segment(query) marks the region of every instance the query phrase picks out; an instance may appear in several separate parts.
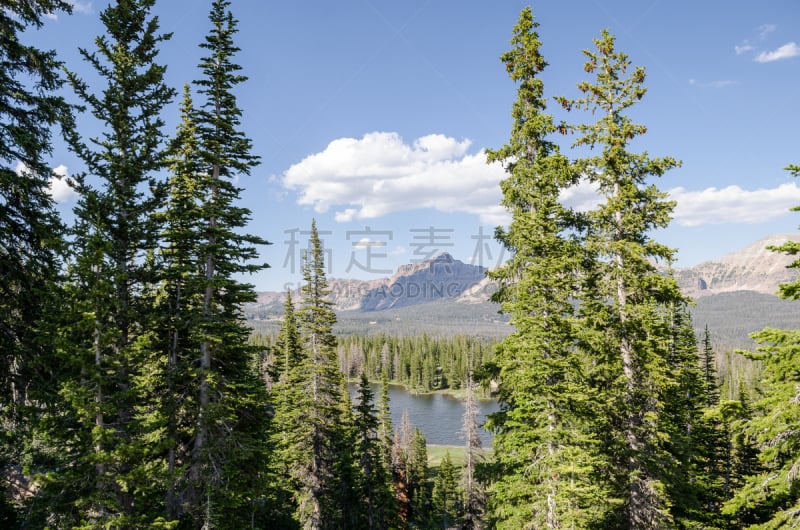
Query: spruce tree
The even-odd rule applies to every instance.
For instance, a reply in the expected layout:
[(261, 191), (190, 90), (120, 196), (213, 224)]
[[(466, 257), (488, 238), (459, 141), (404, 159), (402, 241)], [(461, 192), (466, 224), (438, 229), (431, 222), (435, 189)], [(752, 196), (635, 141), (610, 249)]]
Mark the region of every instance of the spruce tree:
[(432, 494), (432, 502), (434, 510), (433, 520), (437, 529), (448, 530), (457, 521), (460, 504), (460, 495), (456, 471), (450, 457), (449, 451), (447, 451), (441, 461), (437, 475), (434, 482)]
[(293, 368), (297, 366), (301, 360), (302, 356), (301, 340), (291, 292), (287, 290), (284, 306), (284, 314), (283, 321), (280, 332), (277, 337), (276, 344), (277, 349), (276, 352), (275, 367), (273, 375), (274, 380), (288, 380), (289, 375)]
[(143, 436), (152, 442), (148, 447), (148, 461), (143, 471), (155, 483), (163, 481), (161, 502), (167, 519), (174, 520), (183, 516), (182, 500), (185, 496), (187, 464), (191, 461), (189, 449), (194, 428), (191, 411), (197, 408), (193, 390), (194, 364), (198, 342), (192, 325), (199, 320), (198, 272), (199, 260), (196, 250), (200, 220), (197, 181), (200, 170), (197, 157), (198, 139), (193, 117), (194, 109), (189, 86), (185, 85), (180, 108), (182, 118), (175, 136), (171, 141), (168, 156), (169, 177), (166, 185), (167, 195), (163, 209), (155, 214), (162, 227), (160, 261), (160, 290), (155, 310), (161, 318), (158, 323), (160, 344), (142, 363), (142, 373), (136, 380), (139, 417), (144, 431), (152, 434)]
[(389, 471), (385, 464), (382, 443), (379, 437), (379, 421), (374, 404), (374, 396), (366, 375), (362, 372), (357, 392), (357, 403), (354, 410), (354, 424), (356, 436), (355, 445), (356, 462), (359, 468), (358, 501), (360, 508), (360, 527), (368, 529), (388, 529), (395, 519), (393, 492)]
[[(31, 439), (31, 421), (40, 415), (28, 409), (54, 403), (53, 378), (55, 367), (53, 349), (55, 342), (52, 326), (52, 315), (58, 312), (57, 280), (63, 257), (65, 229), (55, 209), (48, 187), (52, 174), (46, 160), (51, 150), (51, 129), (59, 122), (59, 116), (67, 110), (63, 100), (54, 93), (63, 84), (55, 52), (42, 50), (25, 43), (22, 34), (29, 28), (41, 28), (47, 14), (72, 10), (69, 2), (54, 0), (38, 0), (29, 2), (5, 4), (0, 12), (0, 146), (0, 289), (0, 409), (0, 420), (3, 426), (0, 436), (0, 468), (4, 477), (12, 465), (18, 472), (23, 465), (29, 465), (35, 451), (27, 441)], [(0, 485), (0, 493), (9, 493), (0, 499), (0, 526), (15, 527), (16, 516), (10, 506), (6, 509), (6, 501), (11, 495), (4, 480)]]
[(340, 400), (337, 412), (338, 433), (332, 440), (332, 452), (334, 456), (332, 489), (336, 508), (336, 523), (338, 528), (357, 528), (362, 520), (365, 507), (361, 504), (360, 487), (363, 483), (360, 471), (358, 446), (359, 436), (355, 423), (355, 412), (345, 377), (340, 378)]
[(344, 380), (336, 361), (336, 339), (332, 332), (336, 316), (327, 297), (329, 293), (325, 271), (324, 256), (315, 221), (312, 221), (309, 250), (304, 257), (303, 268), (302, 305), (297, 314), (303, 355), (290, 371), (288, 384), (280, 387), (285, 396), (276, 405), (275, 419), (271, 437), (276, 448), (274, 469), (282, 473), (293, 502), (290, 508), (296, 521), (302, 528), (315, 530), (341, 527), (345, 515), (341, 501), (347, 494), (337, 476), (347, 455), (342, 454), (351, 425), (343, 424)]
[(665, 483), (671, 504), (671, 513), (678, 526), (690, 528), (693, 521), (711, 520), (713, 513), (708, 510), (708, 502), (704, 503), (706, 478), (708, 472), (705, 446), (709, 434), (709, 426), (704, 413), (708, 399), (705, 377), (701, 369), (696, 336), (689, 312), (685, 304), (673, 304), (665, 308), (663, 324), (669, 328), (670, 344), (667, 360), (671, 381), (663, 390), (659, 398), (663, 401), (662, 423), (669, 438), (665, 445), (673, 463), (665, 471)]
[(303, 393), (300, 366), (304, 358), (295, 310), (291, 295), (287, 292), (282, 326), (277, 341), (274, 369), (275, 382), (270, 391), (270, 404), (273, 416), (270, 424), (268, 446), (270, 454), (267, 467), (267, 486), (268, 520), (274, 528), (291, 528), (297, 525), (295, 518), (296, 507), (293, 498), (298, 487), (293, 481), (293, 473), (291, 466), (296, 465), (298, 456), (294, 450), (303, 441), (304, 431), (299, 428), (299, 422), (305, 412), (296, 406), (303, 401)]
[(558, 130), (551, 115), (546, 113), (546, 100), (540, 75), (547, 65), (540, 51), (541, 45), (531, 10), (527, 7), (520, 15), (511, 40), (512, 48), (501, 57), (512, 80), (520, 85), (512, 113), (514, 120), (509, 144), (488, 154), (488, 161), (503, 163), (508, 176), (501, 184), (504, 205), (513, 217), (508, 230), (497, 229), (497, 238), (512, 254), (507, 263), (489, 274), (501, 286), (494, 298), (510, 316), (514, 330), (502, 343), (487, 373), (498, 382), (501, 410), (493, 415), (490, 422), (494, 432), (494, 462), (490, 470), (488, 517), (497, 529), (587, 527), (602, 506), (602, 486), (593, 476), (597, 463), (593, 450), (595, 442), (587, 423), (593, 393), (586, 381), (581, 354), (575, 349), (574, 312), (571, 298), (577, 290), (581, 248), (576, 236), (579, 218), (559, 202), (559, 194), (576, 182), (578, 174), (549, 137)]
[(741, 408), (738, 402), (720, 402), (719, 381), (717, 376), (715, 355), (712, 344), (710, 332), (706, 324), (702, 335), (700, 353), (700, 370), (703, 401), (702, 417), (694, 435), (694, 448), (698, 455), (699, 470), (696, 481), (699, 492), (697, 500), (702, 510), (697, 514), (697, 520), (711, 527), (722, 527), (725, 521), (721, 513), (722, 504), (730, 497), (730, 480), (733, 461), (732, 426)]
[(407, 469), (408, 483), (408, 489), (411, 499), (411, 512), (413, 521), (420, 526), (424, 526), (430, 517), (431, 501), (431, 493), (427, 483), (428, 466), (427, 440), (418, 427), (414, 427), (414, 432), (410, 443)]
[(71, 148), (84, 163), (87, 172), (76, 177), (80, 195), (74, 231), (75, 258), (70, 265), (68, 290), (74, 311), (64, 326), (69, 345), (65, 347), (62, 394), (71, 412), (64, 419), (74, 423), (65, 431), (74, 433), (64, 441), (63, 454), (71, 454), (71, 460), (52, 476), (63, 497), (71, 497), (80, 520), (91, 525), (148, 525), (155, 516), (137, 504), (137, 497), (150, 488), (148, 478), (136, 474), (137, 464), (143, 457), (136, 414), (134, 384), (143, 357), (152, 349), (153, 309), (156, 277), (152, 259), (159, 237), (153, 214), (160, 204), (158, 173), (166, 166), (162, 116), (163, 109), (174, 98), (174, 91), (164, 83), (165, 67), (156, 63), (159, 47), (170, 35), (159, 34), (158, 18), (150, 14), (154, 0), (141, 0), (111, 4), (100, 14), (106, 33), (96, 38), (96, 51), (80, 50), (84, 59), (107, 84), (102, 91), (95, 91), (74, 73), (68, 73), (69, 83), (102, 128), (99, 136), (86, 141), (76, 120), (67, 122), (64, 135)]
[(707, 324), (703, 332), (701, 356), (701, 366), (705, 387), (706, 407), (710, 408), (716, 406), (719, 402), (720, 397), (719, 390), (719, 381), (716, 366), (716, 357), (714, 352), (710, 333)]
[(200, 269), (193, 279), (191, 295), (198, 297), (198, 317), (188, 330), (197, 348), (194, 353), (196, 367), (195, 409), (190, 414), (194, 422), (185, 509), (198, 528), (223, 523), (234, 527), (237, 520), (250, 521), (250, 507), (256, 504), (262, 492), (261, 475), (252, 471), (263, 467), (265, 455), (265, 388), (251, 365), (258, 350), (248, 343), (249, 332), (242, 310), (242, 304), (256, 300), (253, 285), (239, 281), (238, 276), (263, 270), (267, 265), (253, 262), (259, 256), (256, 246), (269, 243), (260, 237), (242, 233), (249, 220), (250, 211), (237, 205), (241, 189), (234, 184), (239, 177), (249, 175), (259, 158), (251, 153), (252, 143), (241, 129), (241, 114), (233, 89), (246, 80), (232, 58), (239, 50), (234, 44), (237, 22), (230, 10), (230, 1), (214, 0), (209, 15), (211, 29), (200, 46), (207, 53), (198, 64), (203, 76), (193, 84), (203, 102), (192, 111), (191, 119), (196, 132), (197, 151), (193, 157), (198, 165), (193, 188), (198, 201), (195, 215), (197, 224), (191, 235)]
[(615, 38), (606, 30), (595, 41), (596, 51), (587, 50), (584, 70), (596, 78), (578, 84), (582, 97), (572, 100), (558, 98), (567, 109), (582, 108), (598, 118), (598, 122), (571, 127), (579, 135), (574, 145), (590, 149), (597, 155), (585, 157), (576, 162), (580, 174), (598, 189), (600, 205), (586, 214), (585, 246), (587, 251), (581, 298), (583, 346), (594, 364), (597, 384), (607, 397), (605, 450), (613, 465), (614, 495), (618, 497), (623, 507), (616, 522), (607, 522), (608, 527), (617, 524), (624, 528), (666, 528), (673, 524), (663, 472), (671, 463), (664, 446), (661, 392), (671, 383), (667, 362), (670, 352), (669, 327), (663, 326), (659, 314), (673, 304), (684, 303), (674, 278), (657, 270), (655, 262), (670, 264), (674, 251), (651, 238), (650, 231), (668, 226), (674, 204), (650, 181), (678, 165), (673, 158), (652, 158), (648, 154), (631, 152), (631, 142), (646, 132), (645, 125), (635, 124), (627, 113), (645, 94), (645, 73), (642, 67), (631, 68), (628, 56), (615, 50)]
[(392, 460), (392, 453), (393, 431), (390, 406), (389, 389), (389, 379), (386, 370), (381, 370), (381, 392), (378, 404), (378, 436), (381, 447), (384, 469), (391, 470)]

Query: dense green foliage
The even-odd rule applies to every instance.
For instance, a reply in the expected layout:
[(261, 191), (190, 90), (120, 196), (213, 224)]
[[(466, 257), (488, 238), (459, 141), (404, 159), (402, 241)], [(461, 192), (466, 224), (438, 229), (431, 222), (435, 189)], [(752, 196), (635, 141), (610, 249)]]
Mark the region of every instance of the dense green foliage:
[(584, 527), (601, 505), (604, 485), (595, 479), (596, 456), (587, 450), (597, 443), (586, 424), (593, 397), (584, 373), (583, 353), (574, 347), (575, 308), (572, 299), (578, 288), (578, 274), (583, 254), (576, 236), (581, 226), (579, 217), (560, 203), (559, 194), (577, 181), (578, 172), (548, 137), (557, 130), (551, 115), (545, 113), (546, 103), (540, 74), (547, 65), (539, 50), (540, 42), (531, 10), (523, 10), (511, 41), (512, 49), (501, 57), (510, 76), (520, 87), (512, 112), (514, 120), (509, 144), (489, 154), (488, 160), (503, 162), (508, 176), (501, 184), (504, 205), (513, 216), (508, 230), (497, 230), (497, 237), (512, 254), (506, 264), (489, 274), (500, 284), (495, 297), (516, 330), (499, 346), (495, 361), (488, 366), (488, 376), (499, 381), (500, 412), (493, 415), (495, 461), (490, 472), (492, 480), (489, 509), (491, 524), (499, 529)]
[(151, 15), (153, 0), (142, 0), (107, 6), (100, 16), (107, 33), (96, 38), (96, 51), (80, 50), (83, 58), (107, 84), (101, 92), (72, 73), (67, 74), (71, 87), (103, 129), (100, 136), (87, 141), (81, 132), (82, 115), (65, 125), (65, 139), (85, 165), (86, 173), (76, 176), (79, 197), (72, 237), (74, 254), (68, 265), (67, 300), (72, 312), (64, 312), (61, 381), (59, 391), (66, 406), (60, 426), (68, 435), (59, 449), (66, 458), (48, 478), (48, 487), (59, 506), (73, 504), (73, 509), (60, 514), (57, 525), (89, 527), (107, 525), (130, 526), (154, 524), (158, 502), (150, 485), (149, 471), (141, 467), (146, 453), (138, 410), (141, 390), (137, 384), (148, 368), (144, 361), (154, 352), (157, 315), (153, 310), (157, 272), (153, 258), (160, 237), (154, 215), (161, 203), (163, 189), (157, 185), (157, 173), (165, 168), (165, 141), (162, 114), (175, 95), (164, 81), (165, 67), (156, 63), (160, 45), (170, 36), (159, 34), (158, 18)]
[(0, 147), (0, 352), (0, 470), (6, 471), (0, 479), (0, 526), (12, 528), (17, 524), (17, 515), (7, 504), (9, 498), (19, 495), (9, 489), (9, 477), (41, 456), (33, 441), (37, 413), (33, 404), (56, 401), (48, 371), (52, 368), (53, 348), (56, 343), (52, 319), (59, 295), (59, 276), (64, 250), (64, 227), (55, 210), (48, 189), (51, 172), (46, 159), (51, 150), (51, 130), (66, 109), (63, 101), (53, 93), (62, 85), (55, 53), (27, 45), (22, 37), (26, 29), (41, 27), (46, 14), (72, 9), (67, 1), (40, 0), (21, 3), (5, 4), (0, 12)]
[[(646, 129), (630, 119), (630, 108), (644, 96), (644, 69), (633, 67), (607, 31), (588, 52), (579, 99), (557, 98), (567, 111), (586, 110), (598, 121), (587, 124), (555, 123), (541, 77), (546, 67), (532, 11), (523, 9), (502, 62), (518, 88), (509, 143), (487, 155), (508, 172), (500, 187), (512, 222), (495, 233), (512, 257), (491, 274), (499, 286), (494, 298), (507, 317), (483, 314), (468, 336), (442, 325), (424, 335), (397, 311), (352, 318), (351, 332), (338, 334), (319, 234), (313, 221), (299, 294), (288, 293), (275, 335), (251, 333), (244, 310), (256, 294), (240, 277), (267, 267), (256, 261), (263, 238), (245, 233), (251, 212), (239, 206), (237, 181), (258, 166), (234, 92), (245, 79), (235, 61), (237, 23), (228, 0), (210, 0), (210, 31), (201, 44), (200, 78), (184, 88), (177, 131), (168, 139), (163, 122), (176, 96), (157, 57), (170, 36), (160, 33), (153, 0), (113, 1), (100, 15), (105, 31), (82, 56), (105, 86), (93, 86), (69, 71), (66, 78), (81, 104), (72, 108), (53, 93), (62, 85), (55, 55), (23, 44), (25, 28), (40, 27), (46, 14), (71, 10), (69, 1), (8, 2), (0, 12), (0, 482), (0, 524), (3, 528), (342, 529), (446, 528), (775, 529), (800, 525), (799, 330), (768, 327), (753, 335), (757, 351), (720, 355), (711, 317), (698, 344), (688, 301), (656, 263), (671, 264), (673, 251), (653, 239), (652, 232), (668, 225), (673, 205), (652, 182), (678, 163), (633, 151), (632, 144)], [(445, 452), (437, 466), (429, 466), (429, 446), (406, 410), (399, 425), (391, 424), (388, 384), (402, 384), (413, 392), (450, 391), (464, 395), (463, 451)], [(66, 141), (85, 167), (72, 181), (79, 198), (71, 230), (62, 225), (49, 196), (51, 129), (61, 121)], [(495, 450), (484, 457), (478, 432), (474, 373), (500, 401), (500, 410), (490, 418)], [(563, 193), (583, 181), (597, 189), (598, 205), (579, 213), (562, 204)], [(370, 332), (379, 318), (393, 321), (397, 337)], [(800, 299), (800, 281), (780, 286), (783, 299)], [(557, 134), (576, 133), (573, 152), (556, 142)], [(772, 249), (797, 256), (800, 244), (790, 242)], [(345, 382), (359, 379), (353, 402)], [(377, 397), (369, 381), (382, 383)]]
[[(494, 358), (496, 341), (460, 334), (447, 337), (435, 337), (424, 334), (419, 336), (406, 336), (400, 337), (384, 335), (338, 337), (336, 350), (338, 366), (348, 379), (357, 379), (363, 372), (370, 381), (378, 382), (385, 376), (389, 382), (403, 385), (413, 392), (427, 392), (441, 390), (461, 391), (472, 367), (489, 363)], [(255, 332), (251, 337), (251, 342), (265, 349), (265, 363), (271, 367), (272, 378), (275, 378), (285, 360), (285, 343), (286, 331), (282, 330), (277, 336), (263, 335)], [(283, 326), (288, 321), (284, 317)]]

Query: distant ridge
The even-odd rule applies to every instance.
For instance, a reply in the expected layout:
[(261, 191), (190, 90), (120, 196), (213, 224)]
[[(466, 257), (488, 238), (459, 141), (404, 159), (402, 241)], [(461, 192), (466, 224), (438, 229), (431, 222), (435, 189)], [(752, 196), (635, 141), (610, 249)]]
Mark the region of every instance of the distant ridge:
[[(508, 323), (508, 315), (499, 315), (499, 305), (488, 301), (496, 286), (485, 276), (486, 268), (463, 263), (447, 253), (423, 262), (401, 266), (392, 277), (373, 280), (330, 279), (331, 297), (339, 316), (336, 332), (343, 335), (352, 334), (364, 335), (386, 333), (397, 335), (415, 335), (423, 333), (446, 335), (469, 333), (484, 336), (504, 336), (512, 330)], [(697, 331), (709, 324), (717, 345), (732, 349), (753, 347), (748, 334), (767, 325), (791, 329), (800, 325), (800, 303), (782, 300), (775, 296), (779, 284), (792, 281), (800, 275), (800, 271), (786, 268), (793, 260), (791, 256), (766, 250), (767, 246), (779, 245), (789, 240), (800, 241), (800, 234), (779, 234), (766, 237), (740, 250), (690, 268), (680, 268), (673, 271), (683, 292), (697, 300), (691, 311)], [(260, 292), (257, 303), (246, 305), (245, 312), (255, 330), (274, 334), (279, 329), (285, 293)], [(293, 291), (293, 298), (300, 302), (299, 293)]]
[[(496, 288), (486, 274), (487, 268), (461, 262), (447, 252), (425, 261), (403, 265), (390, 277), (371, 280), (345, 279), (329, 279), (330, 297), (336, 310), (371, 312), (419, 305), (444, 300), (470, 304), (486, 303)], [(673, 273), (683, 292), (694, 298), (741, 291), (773, 295), (777, 292), (779, 284), (789, 282), (800, 275), (800, 271), (786, 268), (795, 258), (784, 254), (767, 250), (768, 246), (779, 245), (787, 241), (800, 241), (800, 234), (779, 234), (766, 237), (740, 250), (728, 254), (717, 260), (706, 261), (690, 268), (676, 268)], [(266, 309), (278, 309), (285, 299), (285, 293), (271, 292), (259, 292), (256, 306)], [(299, 301), (299, 292), (294, 294)]]
[[(468, 264), (456, 259), (448, 253), (441, 253), (433, 258), (420, 262), (400, 266), (393, 276), (369, 281), (353, 279), (329, 279), (330, 299), (338, 311), (359, 311), (370, 312), (419, 305), (442, 300), (456, 299), (485, 280), (486, 268)], [(268, 307), (278, 307), (285, 299), (285, 293), (267, 292), (258, 293), (257, 305)]]
[(790, 241), (800, 241), (800, 234), (779, 234), (766, 237), (740, 250), (728, 254), (717, 260), (707, 261), (690, 268), (676, 269), (675, 276), (683, 292), (694, 298), (738, 291), (748, 291), (765, 294), (776, 294), (779, 284), (792, 281), (798, 277), (800, 271), (786, 268), (796, 257), (766, 249), (770, 246), (775, 246)]

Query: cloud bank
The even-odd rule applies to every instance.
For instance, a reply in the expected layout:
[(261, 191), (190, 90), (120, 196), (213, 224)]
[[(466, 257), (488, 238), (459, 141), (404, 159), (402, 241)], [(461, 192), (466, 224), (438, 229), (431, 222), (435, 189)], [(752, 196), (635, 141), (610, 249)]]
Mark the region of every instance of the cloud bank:
[[(482, 223), (488, 225), (506, 225), (511, 218), (500, 204), (502, 197), (499, 184), (506, 174), (498, 164), (487, 165), (485, 151), (469, 154), (470, 140), (458, 140), (439, 134), (424, 136), (408, 144), (395, 132), (373, 132), (359, 139), (345, 138), (334, 140), (323, 151), (311, 155), (288, 169), (281, 180), (285, 187), (298, 193), (297, 203), (311, 206), (320, 214), (334, 208), (334, 219), (339, 222), (376, 218), (392, 213), (428, 208), (449, 213), (459, 212), (478, 215)], [(792, 206), (800, 204), (800, 188), (793, 182), (768, 189), (746, 190), (737, 185), (699, 190), (689, 190), (679, 187), (668, 190), (671, 199), (677, 202), (673, 221), (681, 226), (690, 227), (713, 224), (756, 224), (771, 221), (787, 214)], [(597, 206), (600, 200), (595, 187), (584, 180), (561, 194), (564, 203), (580, 211), (587, 211)], [(359, 249), (378, 244), (365, 238), (355, 244)]]
[(340, 222), (347, 222), (357, 219), (372, 219), (391, 213), (423, 208), (430, 208), (445, 212), (477, 213), (485, 224), (494, 224), (504, 218), (504, 211), (500, 204), (499, 182), (506, 175), (499, 164), (487, 165), (485, 151), (469, 154), (470, 140), (461, 141), (439, 134), (423, 136), (408, 144), (395, 132), (372, 132), (359, 139), (345, 138), (334, 140), (322, 152), (311, 155), (288, 169), (283, 176), (283, 186), (299, 192), (298, 204), (312, 206), (320, 214), (336, 206), (335, 219)]
[(800, 190), (795, 182), (790, 182), (771, 189), (745, 190), (736, 185), (719, 189), (714, 187), (698, 191), (691, 191), (680, 187), (669, 190), (670, 198), (678, 202), (673, 216), (679, 225), (690, 227), (712, 224), (756, 224), (771, 221), (787, 214), (790, 208), (800, 203)]

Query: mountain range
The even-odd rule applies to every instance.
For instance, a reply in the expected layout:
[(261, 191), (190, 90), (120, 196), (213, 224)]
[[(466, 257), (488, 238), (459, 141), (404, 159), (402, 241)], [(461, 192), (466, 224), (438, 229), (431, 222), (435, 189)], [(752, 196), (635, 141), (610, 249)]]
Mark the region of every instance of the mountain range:
[[(352, 311), (371, 312), (425, 304), (442, 300), (449, 300), (459, 303), (484, 303), (495, 289), (490, 279), (486, 278), (486, 268), (464, 263), (446, 252), (426, 261), (400, 266), (393, 276), (374, 280), (342, 279), (329, 279), (330, 297), (336, 311)], [(688, 268), (674, 268), (673, 273), (685, 295), (696, 298), (741, 291), (775, 295), (779, 284), (791, 281), (799, 274), (793, 269), (787, 268), (794, 258), (785, 254), (771, 251), (767, 248), (789, 241), (800, 241), (800, 234), (780, 234), (766, 237), (738, 251), (733, 252), (717, 260), (707, 261)], [(256, 306), (275, 309), (282, 304), (286, 293), (270, 292), (259, 292)]]
[[(468, 264), (454, 258), (448, 253), (443, 253), (431, 259), (417, 263), (401, 265), (393, 276), (374, 280), (340, 279), (329, 279), (330, 299), (337, 311), (360, 311), (365, 312), (380, 311), (429, 303), (447, 299), (456, 300), (465, 295), (486, 284), (486, 268)], [(267, 292), (259, 292), (257, 305), (270, 307), (282, 304), (285, 299), (285, 293)], [(299, 291), (296, 296), (300, 299)]]
[(707, 261), (690, 268), (675, 269), (674, 274), (683, 292), (694, 298), (738, 291), (748, 291), (766, 294), (776, 294), (779, 284), (794, 281), (798, 276), (798, 270), (786, 267), (796, 258), (787, 254), (771, 251), (769, 247), (776, 246), (788, 241), (800, 241), (800, 234), (780, 234), (766, 237), (738, 251), (732, 252), (717, 260)]
[[(370, 280), (344, 279), (329, 279), (330, 298), (339, 317), (338, 334), (372, 334), (376, 333), (411, 334), (426, 332), (440, 334), (475, 333), (490, 336), (502, 336), (510, 331), (507, 316), (498, 314), (498, 306), (488, 301), (496, 286), (486, 277), (486, 268), (465, 263), (444, 252), (430, 260), (401, 266), (392, 277)], [(764, 238), (736, 252), (691, 267), (672, 269), (683, 292), (697, 302), (692, 311), (696, 327), (702, 329), (705, 324), (714, 328), (726, 344), (739, 347), (748, 343), (747, 334), (768, 325), (797, 327), (800, 317), (800, 308), (775, 296), (779, 284), (795, 280), (799, 271), (787, 267), (795, 258), (766, 248), (788, 241), (800, 241), (800, 234), (779, 234)], [(260, 292), (256, 303), (246, 305), (245, 312), (256, 330), (267, 332), (277, 331), (286, 293)], [(300, 293), (293, 293), (293, 298), (300, 302)]]

